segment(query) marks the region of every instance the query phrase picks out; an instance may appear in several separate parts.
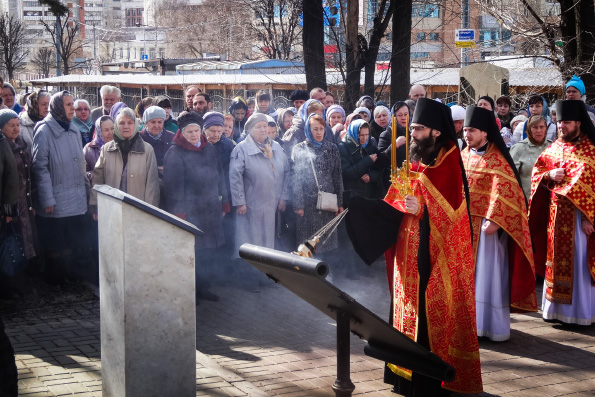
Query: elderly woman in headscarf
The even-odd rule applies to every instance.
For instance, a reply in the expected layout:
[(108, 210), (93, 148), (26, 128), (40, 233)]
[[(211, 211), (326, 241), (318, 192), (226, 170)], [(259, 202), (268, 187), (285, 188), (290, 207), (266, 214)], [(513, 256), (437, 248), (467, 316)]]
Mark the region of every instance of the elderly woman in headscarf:
[[(325, 140), (325, 123), (323, 118), (315, 113), (309, 116), (305, 124), (305, 130), (306, 140), (296, 145), (293, 149), (291, 158), (293, 162), (292, 177), (294, 203), (293, 201), (294, 210), (297, 215), (297, 244), (302, 243), (311, 237), (338, 214), (343, 211), (343, 185), (341, 173), (341, 163), (338, 149), (336, 145)], [(336, 194), (338, 212), (317, 209), (318, 191)], [(325, 253), (338, 247), (337, 233), (333, 233), (325, 242), (316, 248), (316, 253)]]
[(100, 155), (101, 149), (104, 144), (113, 140), (114, 127), (114, 123), (110, 116), (106, 116), (104, 115), (96, 120), (93, 140), (86, 145), (83, 149), (86, 165), (87, 176), (91, 179), (92, 177), (92, 172)]
[(373, 115), (374, 121), (368, 122), (370, 127), (370, 137), (375, 139), (376, 144), (378, 144), (380, 136), (384, 131), (390, 130), (389, 126), (391, 121), (391, 112), (386, 106), (380, 105), (374, 109)]
[(39, 90), (41, 91), (34, 92), (29, 95), (27, 99), (27, 111), (19, 113), (20, 125), (20, 135), (27, 144), (29, 152), (32, 152), (34, 129), (35, 125), (44, 118), (46, 117), (49, 111), (50, 93), (44, 90)]
[(17, 232), (21, 239), (25, 258), (29, 260), (35, 257), (39, 251), (33, 204), (31, 173), (31, 164), (32, 160), (30, 152), (26, 142), (20, 135), (20, 129), (19, 116), (12, 110), (4, 109), (0, 111), (0, 129), (2, 133), (6, 138), (15, 157), (18, 174), (18, 210), (19, 216), (13, 219)]
[[(230, 211), (229, 199), (224, 174), (217, 150), (209, 141), (208, 137), (213, 131), (206, 132), (207, 128), (218, 129), (217, 133), (221, 139), (223, 124), (223, 114), (205, 114), (205, 121), (195, 112), (184, 112), (178, 119), (179, 130), (175, 136), (171, 147), (166, 154), (164, 160), (164, 186), (166, 209), (171, 213), (196, 225), (203, 233), (195, 238), (196, 259), (196, 275), (197, 279), (196, 298), (207, 300), (217, 300), (216, 296), (204, 288), (204, 282), (217, 276), (216, 267), (222, 262), (218, 257), (216, 249), (225, 243), (222, 223), (224, 214)], [(202, 133), (203, 122), (205, 127), (205, 134)]]
[(232, 152), (229, 171), (232, 203), (236, 210), (235, 256), (237, 257), (240, 245), (249, 243), (270, 248), (275, 248), (275, 218), (277, 210), (285, 211), (286, 202), (289, 198), (289, 168), (287, 157), (279, 144), (268, 137), (267, 132), (267, 116), (256, 112), (247, 121), (245, 125), (246, 130), (249, 134), (245, 140), (237, 144)]
[(350, 125), (348, 134), (339, 145), (338, 148), (340, 154), (343, 183), (345, 192), (344, 196), (346, 204), (352, 195), (356, 195), (368, 198), (378, 198), (381, 186), (381, 170), (375, 167), (378, 150), (375, 143), (370, 136), (370, 127), (368, 123), (363, 120), (355, 120)]
[(277, 118), (278, 132), (278, 138), (282, 138), (287, 130), (292, 126), (293, 118), (297, 112), (294, 108), (286, 108), (284, 109), (279, 109)]
[[(105, 184), (129, 194), (154, 206), (158, 206), (160, 198), (157, 164), (153, 148), (141, 138), (138, 132), (138, 123), (133, 110), (129, 108), (123, 108), (115, 119), (113, 140), (103, 145), (99, 158), (93, 171), (93, 185)], [(96, 191), (92, 189), (90, 200), (95, 219), (97, 219), (96, 211), (97, 197)]]
[(81, 135), (82, 141), (82, 145), (84, 146), (89, 143), (92, 139), (94, 131), (94, 126), (92, 118), (90, 115), (91, 111), (88, 101), (82, 99), (78, 99), (74, 102), (75, 110), (75, 115), (73, 118), (72, 122), (78, 129)]
[(344, 129), (344, 125), (346, 117), (345, 110), (341, 106), (337, 104), (333, 104), (326, 109), (326, 121), (332, 131), (336, 142), (340, 142), (340, 132)]
[[(355, 195), (371, 199), (380, 198), (383, 190), (382, 181), (382, 169), (377, 168), (378, 153), (375, 143), (370, 136), (370, 127), (368, 123), (360, 119), (350, 123), (348, 133), (338, 147), (341, 159), (341, 165), (344, 188), (344, 201), (347, 205), (351, 197)], [(358, 258), (349, 240), (345, 226), (341, 224), (338, 229), (341, 249), (339, 254), (347, 277), (353, 279), (357, 278), (357, 274), (365, 272), (366, 268)]]
[[(293, 119), (293, 124), (286, 132), (282, 139), (286, 143), (283, 147), (287, 154), (291, 154), (293, 147), (297, 144), (304, 141), (306, 139), (305, 130), (305, 123), (310, 115), (315, 113), (323, 117), (324, 113), (324, 105), (316, 99), (310, 99), (303, 104), (300, 108), (297, 115)], [(335, 143), (334, 137), (330, 128), (330, 126), (327, 130), (325, 126), (325, 140)]]
[(79, 246), (80, 238), (80, 230), (85, 228), (85, 214), (87, 210), (87, 194), (88, 180), (86, 176), (81, 141), (78, 130), (71, 122), (74, 115), (74, 97), (67, 91), (60, 91), (51, 97), (48, 115), (36, 125), (33, 143), (33, 152), (32, 171), (34, 183), (37, 190), (36, 211), (40, 242), (45, 251), (49, 283), (60, 283), (65, 276), (73, 274), (71, 267), (74, 248)]
[[(395, 116), (397, 123), (397, 137), (396, 141), (397, 155), (397, 166), (400, 168), (406, 156), (406, 132), (407, 116), (410, 116), (408, 104), (403, 101), (398, 101), (393, 106), (393, 113)], [(378, 152), (379, 158), (376, 166), (383, 169), (383, 181), (384, 191), (386, 192), (390, 185), (390, 163), (392, 146), (391, 142), (392, 138), (392, 126), (381, 133), (378, 143)]]

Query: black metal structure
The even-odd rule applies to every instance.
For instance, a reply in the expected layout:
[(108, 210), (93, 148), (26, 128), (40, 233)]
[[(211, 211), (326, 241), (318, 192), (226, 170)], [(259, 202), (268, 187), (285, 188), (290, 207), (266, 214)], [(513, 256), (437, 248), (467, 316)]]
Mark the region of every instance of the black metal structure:
[(350, 379), (350, 350), (349, 331), (368, 342), (364, 349), (365, 353), (371, 357), (400, 366), (430, 377), (449, 382), (455, 378), (455, 369), (439, 357), (397, 330), (359, 303), (353, 298), (329, 282), (325, 279), (329, 269), (327, 264), (318, 260), (299, 256), (249, 244), (243, 244), (240, 248), (240, 256), (274, 281), (280, 284), (337, 322), (337, 378), (333, 386), (336, 397), (350, 397), (355, 388)]

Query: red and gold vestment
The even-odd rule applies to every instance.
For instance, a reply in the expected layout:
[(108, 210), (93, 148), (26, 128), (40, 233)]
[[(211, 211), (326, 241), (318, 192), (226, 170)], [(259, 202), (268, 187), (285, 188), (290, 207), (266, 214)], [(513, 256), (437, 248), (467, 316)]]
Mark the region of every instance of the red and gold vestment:
[(510, 165), (504, 156), (494, 144), (490, 143), (483, 155), (473, 154), (467, 146), (461, 153), (462, 159), (466, 169), (470, 195), (470, 213), (472, 218), (473, 238), (473, 258), (476, 258), (481, 229), (482, 218), (495, 223), (503, 229), (509, 236), (508, 245), (509, 271), (511, 284), (510, 289), (510, 304), (512, 308), (521, 311), (537, 311), (534, 262), (531, 236), (528, 222), (527, 207), (523, 191)]
[[(582, 136), (577, 142), (556, 141), (541, 154), (533, 169), (529, 219), (534, 243), (536, 272), (546, 278), (546, 298), (552, 302), (571, 304), (573, 288), (575, 225), (577, 208), (592, 224), (595, 218), (595, 145), (586, 136)], [(587, 238), (587, 263), (592, 279), (595, 280), (595, 232)], [(558, 183), (549, 181), (548, 172), (556, 168), (564, 168), (566, 173), (564, 179)]]
[[(385, 254), (393, 301), (393, 326), (417, 342), (419, 312), (425, 309), (431, 351), (455, 368), (457, 374), (454, 381), (443, 385), (445, 389), (466, 393), (478, 393), (482, 391), (480, 360), (476, 326), (474, 278), (470, 227), (461, 174), (459, 152), (454, 143), (450, 142), (440, 152), (433, 166), (419, 165), (416, 170), (418, 178), (413, 183), (412, 189), (420, 204), (420, 212), (415, 215), (405, 212), (403, 198), (397, 190), (391, 187), (385, 199), (388, 204), (405, 214), (401, 222), (397, 244)], [(426, 308), (418, 307), (420, 278), (418, 270), (418, 250), (420, 243), (420, 220), (427, 208), (430, 224), (429, 251), (432, 268), (425, 296)], [(389, 365), (394, 372), (409, 379), (412, 373), (405, 369)]]

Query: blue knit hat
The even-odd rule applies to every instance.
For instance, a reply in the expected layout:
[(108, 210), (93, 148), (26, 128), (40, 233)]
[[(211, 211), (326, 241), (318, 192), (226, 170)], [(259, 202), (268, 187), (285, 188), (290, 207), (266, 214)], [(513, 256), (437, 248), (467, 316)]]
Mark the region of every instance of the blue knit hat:
[(18, 118), (18, 114), (14, 111), (10, 109), (4, 109), (0, 110), (0, 131), (11, 119)]
[(576, 88), (581, 94), (581, 95), (585, 95), (585, 85), (581, 78), (575, 75), (573, 75), (571, 79), (568, 82), (565, 87), (565, 89), (567, 89), (571, 86)]

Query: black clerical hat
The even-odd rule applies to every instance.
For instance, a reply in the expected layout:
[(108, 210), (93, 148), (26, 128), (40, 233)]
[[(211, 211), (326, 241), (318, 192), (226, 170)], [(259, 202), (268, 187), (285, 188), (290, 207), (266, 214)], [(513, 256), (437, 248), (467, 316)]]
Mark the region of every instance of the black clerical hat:
[(441, 103), (431, 99), (425, 98), (419, 98), (416, 104), (415, 110), (411, 122), (412, 123), (420, 124), (439, 131), (447, 138), (455, 142), (457, 139), (451, 112), (449, 107)]
[(466, 111), (466, 115), (464, 123), (464, 127), (470, 127), (478, 129), (487, 133), (487, 138), (488, 142), (492, 143), (496, 146), (507, 161), (513, 172), (520, 186), (522, 187), (518, 171), (509, 153), (509, 150), (504, 141), (501, 135), (495, 120), (495, 112), (473, 105), (467, 107)]
[(555, 104), (557, 121), (581, 121), (580, 131), (588, 136), (595, 145), (595, 128), (589, 116), (584, 102), (580, 100), (558, 100)]
[(475, 105), (467, 106), (464, 123), (464, 127), (470, 127), (478, 129), (487, 133), (487, 138), (489, 142), (494, 142), (498, 140), (498, 138), (502, 139), (497, 126), (494, 113), (486, 109)]

